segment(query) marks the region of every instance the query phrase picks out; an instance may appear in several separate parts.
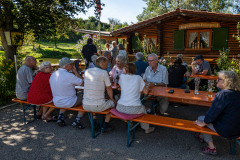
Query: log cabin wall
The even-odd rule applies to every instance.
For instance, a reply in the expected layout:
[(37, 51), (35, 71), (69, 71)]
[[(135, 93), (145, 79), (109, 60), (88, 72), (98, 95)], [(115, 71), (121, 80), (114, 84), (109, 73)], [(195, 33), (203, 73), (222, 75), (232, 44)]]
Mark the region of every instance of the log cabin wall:
[(209, 51), (203, 50), (196, 50), (198, 49), (192, 50), (174, 50), (173, 47), (173, 31), (178, 30), (179, 30), (179, 25), (194, 22), (219, 22), (222, 29), (223, 28), (228, 28), (228, 41), (227, 45), (230, 50), (230, 57), (236, 57), (240, 52), (239, 42), (233, 37), (232, 38), (233, 34), (237, 35), (237, 29), (236, 27), (237, 23), (222, 21), (218, 21), (210, 19), (193, 18), (187, 19), (182, 17), (174, 20), (170, 19), (168, 20), (164, 23), (159, 24), (158, 28), (162, 28), (162, 36), (158, 34), (158, 40), (161, 44), (162, 48), (160, 48), (160, 51), (161, 55), (166, 56), (169, 51), (170, 55), (174, 57), (178, 54), (182, 54), (186, 57), (194, 57), (198, 54), (202, 54), (204, 57), (216, 60), (219, 55), (219, 51), (215, 50), (207, 50)]

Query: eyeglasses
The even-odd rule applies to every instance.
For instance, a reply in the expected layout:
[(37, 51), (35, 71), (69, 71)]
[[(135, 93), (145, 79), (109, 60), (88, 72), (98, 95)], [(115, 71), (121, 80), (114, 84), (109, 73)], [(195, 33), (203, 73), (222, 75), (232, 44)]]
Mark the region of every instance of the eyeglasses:
[(218, 78), (217, 80), (218, 82), (224, 79)]
[(154, 60), (147, 60), (148, 63), (150, 63), (154, 61), (156, 61), (156, 59)]

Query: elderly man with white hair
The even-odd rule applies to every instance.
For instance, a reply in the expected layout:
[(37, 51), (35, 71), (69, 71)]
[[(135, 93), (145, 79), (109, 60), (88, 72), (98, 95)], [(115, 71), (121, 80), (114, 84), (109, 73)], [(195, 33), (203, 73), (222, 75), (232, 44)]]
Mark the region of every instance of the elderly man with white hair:
[(17, 73), (16, 84), (16, 97), (19, 99), (23, 100), (27, 100), (27, 95), (29, 91), (29, 89), (33, 80), (33, 72), (32, 70), (33, 68), (38, 69), (37, 65), (36, 67), (37, 62), (35, 57), (31, 56), (27, 56), (25, 59), (25, 63), (20, 67)]
[[(59, 62), (59, 64), (60, 68), (56, 71), (54, 72), (50, 78), (50, 84), (53, 96), (53, 101), (55, 106), (65, 108), (69, 108), (81, 105), (82, 103), (82, 95), (76, 95), (75, 86), (77, 86), (81, 85), (83, 81), (81, 76), (80, 75), (76, 70), (76, 69), (73, 64), (73, 61), (66, 57), (63, 57)], [(78, 114), (75, 121), (74, 121), (72, 125), (76, 127), (76, 128), (83, 129), (84, 127), (80, 121), (83, 115), (83, 112), (78, 112)], [(65, 126), (64, 115), (65, 109), (60, 109), (60, 111), (57, 122), (59, 126)], [(70, 73), (71, 70), (74, 74)]]
[[(143, 78), (147, 83), (148, 86), (162, 86), (166, 87), (168, 83), (168, 73), (166, 67), (159, 64), (158, 61), (158, 56), (154, 53), (148, 55), (147, 59), (149, 66), (147, 67), (144, 75)], [(160, 113), (163, 114), (165, 113), (167, 109), (169, 104), (168, 99), (167, 97), (157, 97), (158, 102), (159, 100)]]
[(148, 66), (147, 62), (143, 61), (143, 59), (144, 57), (142, 52), (137, 52), (136, 55), (136, 60), (138, 61), (134, 62), (136, 66), (137, 70), (136, 75), (138, 75), (143, 76), (145, 72), (145, 71)]

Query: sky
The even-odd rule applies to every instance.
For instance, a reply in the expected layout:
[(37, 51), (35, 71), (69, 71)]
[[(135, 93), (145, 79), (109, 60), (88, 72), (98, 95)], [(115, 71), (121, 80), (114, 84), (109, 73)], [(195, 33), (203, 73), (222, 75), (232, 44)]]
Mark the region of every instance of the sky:
[[(102, 0), (101, 2), (105, 4), (105, 6), (101, 8), (103, 8), (101, 15), (101, 22), (109, 23), (108, 18), (114, 18), (120, 20), (121, 23), (126, 22), (129, 24), (131, 24), (131, 22), (136, 23), (137, 23), (137, 19), (136, 16), (142, 13), (143, 9), (143, 7), (146, 7), (146, 2), (144, 2), (141, 0)], [(91, 16), (95, 16), (94, 13), (94, 8), (90, 8), (86, 14), (86, 15), (82, 13), (78, 14), (77, 18), (81, 18), (86, 19)]]

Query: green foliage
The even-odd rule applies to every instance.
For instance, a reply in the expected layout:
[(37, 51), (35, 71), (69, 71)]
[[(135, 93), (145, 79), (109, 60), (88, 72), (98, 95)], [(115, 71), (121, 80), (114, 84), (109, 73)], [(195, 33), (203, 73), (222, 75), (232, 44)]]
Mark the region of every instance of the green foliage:
[(217, 60), (217, 65), (219, 70), (228, 70), (228, 69), (230, 65), (230, 61), (228, 59), (229, 54), (230, 50), (228, 49), (224, 50), (221, 51), (220, 49), (219, 53), (220, 51), (220, 55), (218, 59)]
[(224, 0), (142, 0), (147, 3), (147, 7), (143, 9), (143, 12), (137, 16), (137, 20), (141, 21), (160, 15), (168, 12), (176, 10), (177, 8), (193, 10), (205, 10), (211, 12), (221, 12), (230, 13), (234, 12), (235, 13), (239, 13), (239, 7), (240, 3), (239, 1), (229, 0), (228, 1)]
[[(237, 35), (233, 35), (233, 36), (240, 44), (240, 22), (238, 22), (237, 27)], [(239, 46), (240, 46), (240, 45), (239, 44)]]
[(153, 38), (147, 38), (145, 34), (143, 37), (143, 40), (141, 40), (138, 33), (136, 32), (135, 34), (137, 46), (137, 50), (138, 50), (143, 53), (144, 53), (144, 57), (145, 57), (149, 54), (154, 53), (158, 54), (159, 50), (159, 46), (160, 45), (156, 44), (156, 40)]
[(171, 62), (172, 62), (172, 58), (169, 53), (168, 51), (167, 53), (167, 57), (164, 59), (162, 56), (160, 60), (159, 59), (159, 64), (164, 66), (168, 69)]
[(236, 57), (233, 57), (230, 61), (228, 57), (229, 55), (230, 50), (228, 49), (227, 49), (225, 50), (220, 51), (220, 55), (218, 59), (217, 60), (218, 71), (225, 70), (229, 70), (233, 71), (239, 75), (240, 77), (240, 60), (239, 55), (236, 59)]
[(11, 59), (7, 60), (2, 56), (0, 56), (0, 90), (0, 105), (7, 103), (10, 97), (11, 98), (15, 93), (16, 75), (14, 64), (15, 64)]

